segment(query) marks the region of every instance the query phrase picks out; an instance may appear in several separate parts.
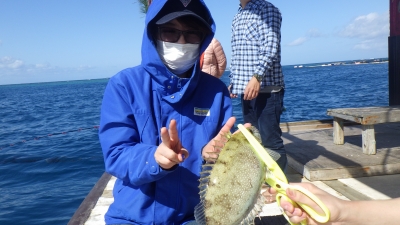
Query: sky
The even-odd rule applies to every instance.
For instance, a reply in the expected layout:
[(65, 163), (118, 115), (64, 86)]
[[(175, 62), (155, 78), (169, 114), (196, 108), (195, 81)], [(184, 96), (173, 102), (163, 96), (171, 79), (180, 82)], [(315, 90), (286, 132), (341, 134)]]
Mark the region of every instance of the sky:
[[(58, 0), (0, 0), (0, 85), (12, 84), (108, 78), (125, 68), (135, 66), (141, 63), (141, 43), (143, 34), (145, 15), (141, 13), (138, 0)], [(282, 12), (282, 65), (294, 65), (388, 57), (389, 15), (389, 1), (379, 0), (269, 0)], [(215, 36), (222, 44), (229, 66), (231, 55), (231, 22), (239, 7), (239, 0), (205, 0), (214, 18), (217, 28)]]

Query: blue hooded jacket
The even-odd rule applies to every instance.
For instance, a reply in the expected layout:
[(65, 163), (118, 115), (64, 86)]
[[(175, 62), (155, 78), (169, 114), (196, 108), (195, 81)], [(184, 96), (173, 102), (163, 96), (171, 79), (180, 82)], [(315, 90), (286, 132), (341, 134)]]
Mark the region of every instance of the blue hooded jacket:
[[(110, 206), (105, 216), (106, 224), (126, 223), (131, 224), (181, 224), (194, 219), (194, 208), (199, 202), (199, 176), (202, 164), (201, 150), (211, 139), (215, 137), (232, 114), (231, 100), (225, 84), (219, 79), (200, 71), (199, 62), (195, 63), (192, 74), (190, 78), (180, 78), (172, 73), (162, 62), (157, 52), (154, 41), (149, 31), (149, 27), (172, 7), (166, 7), (173, 1), (180, 4), (188, 3), (187, 8), (199, 15), (211, 25), (212, 32), (205, 38), (200, 48), (200, 55), (212, 40), (215, 30), (215, 25), (210, 13), (203, 0), (154, 0), (147, 13), (142, 45), (142, 61), (140, 65), (123, 70), (110, 79), (105, 91), (102, 104), (99, 137), (103, 152), (106, 171), (117, 178), (113, 191), (114, 201)], [(177, 128), (182, 146), (188, 150), (190, 155), (185, 161), (169, 170), (162, 169), (155, 160), (154, 153), (161, 142), (160, 129), (168, 126), (172, 119), (177, 120)]]

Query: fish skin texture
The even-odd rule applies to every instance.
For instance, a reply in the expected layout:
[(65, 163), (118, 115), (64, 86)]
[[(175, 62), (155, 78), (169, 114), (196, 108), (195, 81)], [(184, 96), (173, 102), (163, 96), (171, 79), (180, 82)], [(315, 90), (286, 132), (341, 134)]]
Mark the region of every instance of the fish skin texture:
[[(262, 196), (260, 194), (261, 187), (264, 182), (266, 172), (266, 168), (263, 162), (257, 156), (251, 148), (250, 144), (241, 132), (232, 135), (230, 139), (226, 142), (215, 163), (203, 165), (203, 169), (200, 181), (200, 190), (201, 202), (195, 207), (195, 215), (197, 223), (210, 225), (219, 224), (223, 225), (238, 224), (252, 224), (255, 216), (261, 209)], [(258, 131), (253, 127), (247, 129), (249, 129), (258, 140), (260, 140)]]

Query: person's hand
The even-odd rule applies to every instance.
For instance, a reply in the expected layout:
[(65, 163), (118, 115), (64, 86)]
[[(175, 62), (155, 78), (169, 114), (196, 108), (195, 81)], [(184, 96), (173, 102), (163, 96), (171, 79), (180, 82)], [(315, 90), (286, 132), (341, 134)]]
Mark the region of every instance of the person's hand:
[(235, 94), (232, 94), (231, 90), (232, 86), (232, 85), (231, 83), (227, 88), (228, 88), (230, 94), (230, 98), (236, 98), (239, 96)]
[(179, 138), (176, 126), (176, 120), (171, 120), (168, 131), (166, 127), (161, 128), (161, 135), (162, 143), (158, 147), (154, 155), (156, 162), (164, 169), (169, 169), (178, 164), (182, 162), (189, 157), (189, 153), (182, 145)]
[(215, 162), (215, 161), (218, 157), (219, 153), (222, 149), (224, 145), (228, 140), (227, 136), (234, 125), (236, 119), (235, 117), (231, 117), (221, 129), (219, 133), (206, 145), (203, 147), (202, 154), (203, 159), (204, 159), (208, 162)]
[(243, 99), (246, 100), (251, 100), (257, 97), (259, 93), (260, 88), (260, 84), (255, 77), (252, 77), (245, 88), (244, 93)]
[[(297, 185), (302, 187), (308, 190), (321, 200), (327, 207), (331, 213), (329, 222), (323, 224), (330, 225), (339, 224), (344, 214), (345, 209), (346, 201), (340, 199), (320, 189), (314, 185), (310, 183), (294, 183), (290, 185)], [(301, 208), (295, 207), (289, 202), (282, 198), (280, 205), (281, 206), (292, 223), (299, 223), (306, 219), (308, 225), (322, 225), (322, 223), (318, 223), (313, 219)], [(292, 200), (296, 202), (305, 204), (309, 206), (319, 213), (323, 215), (323, 213), (318, 205), (313, 201), (305, 195), (298, 191), (287, 189), (286, 192), (287, 196)], [(272, 188), (271, 188), (270, 192), (275, 193), (277, 192)]]

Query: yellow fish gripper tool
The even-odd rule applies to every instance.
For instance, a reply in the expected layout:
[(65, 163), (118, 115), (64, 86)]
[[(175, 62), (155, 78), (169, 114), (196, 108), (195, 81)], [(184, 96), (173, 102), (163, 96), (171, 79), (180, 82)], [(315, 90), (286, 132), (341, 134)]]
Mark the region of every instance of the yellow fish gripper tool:
[[(327, 223), (330, 217), (330, 211), (322, 201), (312, 193), (306, 189), (302, 187), (288, 184), (287, 178), (279, 166), (272, 158), (264, 148), (246, 128), (240, 123), (238, 126), (239, 129), (247, 139), (251, 145), (253, 150), (256, 154), (265, 164), (267, 168), (266, 181), (268, 184), (278, 192), (276, 199), (279, 206), (281, 197), (283, 197), (288, 201), (292, 203), (295, 207), (299, 206), (307, 212), (312, 218), (321, 223)], [(309, 206), (301, 203), (295, 202), (288, 198), (285, 190), (289, 188), (301, 192), (313, 201), (320, 207), (324, 214), (322, 215), (317, 212)], [(290, 224), (294, 225), (289, 219), (285, 213), (284, 215), (285, 217)], [(303, 221), (300, 223), (306, 225), (306, 221)]]

